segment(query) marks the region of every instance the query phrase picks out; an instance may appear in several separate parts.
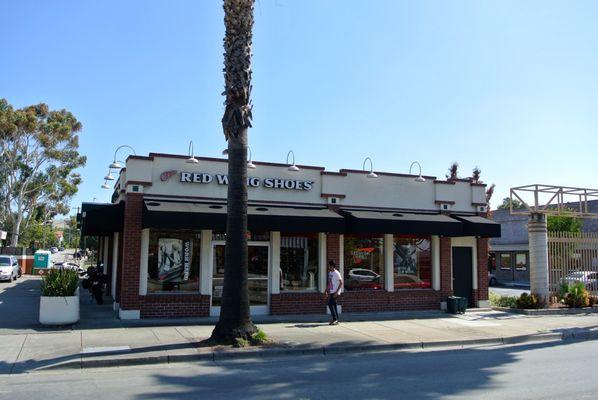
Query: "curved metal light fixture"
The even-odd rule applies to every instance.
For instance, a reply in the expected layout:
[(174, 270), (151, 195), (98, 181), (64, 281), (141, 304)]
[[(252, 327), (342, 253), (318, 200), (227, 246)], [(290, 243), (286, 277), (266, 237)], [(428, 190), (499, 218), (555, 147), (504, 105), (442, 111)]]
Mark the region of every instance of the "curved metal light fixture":
[[(247, 146), (248, 151), (249, 155), (249, 159), (247, 163), (247, 168), (252, 169), (256, 169), (256, 165), (252, 163), (252, 155), (250, 146)], [(224, 155), (228, 156), (229, 153), (227, 148), (222, 151), (222, 155)]]
[(424, 182), (427, 180), (422, 176), (421, 171), (421, 166), (419, 162), (418, 161), (414, 161), (411, 165), (409, 169), (409, 173), (411, 176), (411, 172), (414, 165), (417, 165), (419, 169), (419, 176), (415, 178), (415, 181), (418, 182)]
[[(289, 166), (288, 169), (289, 171), (296, 172), (300, 170), (295, 164), (295, 156), (293, 151), (291, 150), (290, 150), (287, 155), (286, 162)], [(292, 155), (292, 163), (293, 164), (289, 163), (289, 156)]]
[(194, 156), (194, 152), (193, 143), (191, 140), (189, 143), (188, 154), (189, 158), (185, 161), (187, 162), (185, 163), (196, 164), (199, 162)]
[(130, 146), (128, 145), (121, 145), (116, 148), (114, 155), (113, 161), (109, 166), (110, 169), (120, 169), (124, 167), (124, 162), (122, 161), (118, 161), (116, 158), (117, 152), (122, 148), (128, 148), (132, 151), (135, 156), (136, 154), (135, 150)]
[(252, 159), (252, 155), (250, 147), (249, 146), (247, 147), (249, 154), (249, 159), (247, 163), (247, 168), (252, 169), (256, 169), (256, 167), (254, 163), (253, 165)]
[(363, 171), (366, 171), (365, 167), (366, 165), (366, 163), (369, 159), (370, 164), (370, 168), (369, 173), (365, 176), (368, 178), (378, 178), (378, 176), (373, 170), (373, 163), (371, 158), (370, 157), (366, 157), (364, 160), (363, 167), (362, 166)]
[(101, 185), (101, 188), (106, 189), (111, 189), (109, 185), (108, 186), (106, 179), (103, 185)]
[(114, 176), (111, 175), (111, 171), (112, 172), (110, 168), (109, 167), (108, 174), (104, 177), (105, 181), (110, 181), (115, 180)]

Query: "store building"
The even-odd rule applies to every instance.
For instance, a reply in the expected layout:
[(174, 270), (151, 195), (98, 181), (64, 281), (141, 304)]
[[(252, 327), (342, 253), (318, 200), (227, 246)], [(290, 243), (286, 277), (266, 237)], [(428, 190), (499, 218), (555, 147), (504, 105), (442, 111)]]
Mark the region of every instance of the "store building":
[[(443, 181), (427, 175), (424, 180), (412, 175), (354, 170), (326, 171), (323, 167), (298, 166), (298, 171), (285, 164), (254, 162), (256, 169), (248, 169), (249, 286), (252, 314), (287, 314), (324, 313), (326, 309), (322, 294), (326, 287), (326, 263), (334, 259), (343, 277), (346, 289), (339, 301), (342, 312), (388, 311), (422, 309), (442, 309), (451, 294), (468, 297), (471, 306), (486, 306), (488, 296), (487, 283), (488, 238), (500, 236), (500, 225), (486, 219), (485, 185), (463, 180)], [(82, 233), (99, 237), (99, 257), (104, 263), (117, 309), (122, 319), (218, 315), (223, 283), (227, 184), (227, 159), (198, 158), (198, 164), (188, 163), (186, 156), (149, 153), (149, 157), (130, 155), (117, 180), (111, 204), (83, 203), (81, 215)]]

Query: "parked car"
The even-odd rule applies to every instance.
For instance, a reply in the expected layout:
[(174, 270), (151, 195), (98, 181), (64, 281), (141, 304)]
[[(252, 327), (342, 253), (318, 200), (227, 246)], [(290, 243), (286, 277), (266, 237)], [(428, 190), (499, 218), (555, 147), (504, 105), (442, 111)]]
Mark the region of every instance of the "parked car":
[(405, 288), (430, 288), (432, 284), (428, 281), (422, 281), (418, 276), (409, 274), (401, 274), (397, 275), (394, 275), (394, 289)]
[(495, 275), (493, 273), (489, 272), (488, 273), (488, 285), (491, 286), (495, 286), (497, 284), (497, 280)]
[(22, 275), (21, 270), (18, 261), (15, 256), (8, 256), (2, 255), (0, 258), (0, 280), (6, 280), (8, 281), (15, 280)]
[(380, 279), (380, 275), (370, 269), (354, 268), (349, 271), (348, 279), (353, 279), (359, 281), (372, 282)]
[(380, 282), (380, 275), (373, 271), (369, 269), (361, 268), (356, 268), (349, 270), (348, 275), (345, 280), (345, 287), (349, 290), (363, 289), (376, 290), (381, 290), (382, 286)]
[(594, 271), (574, 271), (562, 278), (562, 283), (568, 285), (579, 282), (583, 282), (587, 290), (595, 291), (598, 290), (598, 272)]
[(54, 263), (52, 267), (52, 268), (56, 268), (61, 269), (59, 268), (71, 269), (76, 271), (81, 274), (81, 273), (85, 272), (85, 268), (84, 270), (79, 264), (71, 262), (61, 262), (57, 263)]
[(58, 252), (58, 248), (56, 247), (50, 247), (49, 250), (52, 254), (54, 254)]

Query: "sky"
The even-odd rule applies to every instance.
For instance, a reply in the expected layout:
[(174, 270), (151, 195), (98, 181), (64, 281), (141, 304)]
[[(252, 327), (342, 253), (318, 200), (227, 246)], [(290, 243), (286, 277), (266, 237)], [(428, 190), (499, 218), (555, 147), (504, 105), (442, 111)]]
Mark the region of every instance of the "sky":
[[(254, 161), (285, 162), (288, 150), (293, 150), (298, 164), (323, 166), (328, 170), (361, 169), (365, 157), (371, 157), (376, 171), (407, 173), (413, 160), (421, 164), (423, 174), (443, 178), (452, 162), (459, 162), (460, 175), (469, 177), (474, 167), (481, 168), (483, 182), (496, 185), (493, 208), (509, 193), (509, 187), (537, 183), (598, 188), (598, 34), (598, 1), (504, 1), (260, 0), (256, 2), (253, 48), (253, 126), (248, 135)], [(83, 124), (79, 150), (89, 158), (80, 172), (84, 180), (70, 206), (75, 207), (86, 201), (110, 202), (111, 191), (99, 188), (118, 145), (131, 145), (139, 156), (153, 152), (187, 154), (190, 139), (198, 156), (218, 157), (226, 146), (220, 121), (223, 113), (223, 14), (221, 1), (201, 0), (54, 1), (1, 0), (0, 9), (0, 96), (17, 108), (44, 102), (54, 109), (68, 108)], [(117, 153), (120, 160), (131, 153), (125, 149)]]

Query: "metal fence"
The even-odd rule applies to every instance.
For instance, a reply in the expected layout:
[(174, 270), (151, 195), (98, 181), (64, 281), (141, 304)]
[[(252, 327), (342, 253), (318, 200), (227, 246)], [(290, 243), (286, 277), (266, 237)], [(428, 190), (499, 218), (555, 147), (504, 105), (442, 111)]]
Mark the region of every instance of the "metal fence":
[(570, 284), (576, 282), (583, 282), (587, 290), (594, 295), (598, 295), (598, 233), (594, 232), (571, 233), (569, 232), (548, 232), (549, 281), (551, 293), (555, 294), (563, 283)]

